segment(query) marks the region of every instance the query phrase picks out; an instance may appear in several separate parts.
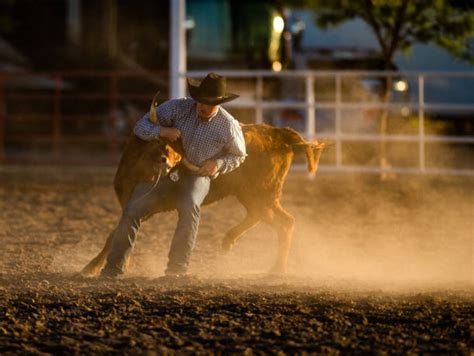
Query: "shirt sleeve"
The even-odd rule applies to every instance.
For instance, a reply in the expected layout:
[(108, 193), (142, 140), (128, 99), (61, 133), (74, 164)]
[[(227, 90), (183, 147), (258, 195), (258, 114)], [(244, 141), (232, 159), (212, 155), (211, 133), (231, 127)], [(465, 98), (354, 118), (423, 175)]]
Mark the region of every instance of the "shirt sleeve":
[(223, 174), (228, 173), (234, 170), (242, 164), (247, 156), (245, 142), (243, 133), (240, 126), (238, 124), (231, 127), (231, 138), (224, 148), (224, 153), (216, 159), (218, 167), (218, 173)]
[(155, 124), (150, 121), (150, 112), (146, 113), (143, 117), (136, 122), (134, 129), (134, 134), (141, 139), (146, 141), (150, 141), (154, 139), (159, 139), (160, 135), (160, 126), (170, 127), (174, 126), (176, 119), (177, 109), (176, 100), (169, 100), (160, 105), (156, 109), (156, 113), (158, 118), (159, 124)]

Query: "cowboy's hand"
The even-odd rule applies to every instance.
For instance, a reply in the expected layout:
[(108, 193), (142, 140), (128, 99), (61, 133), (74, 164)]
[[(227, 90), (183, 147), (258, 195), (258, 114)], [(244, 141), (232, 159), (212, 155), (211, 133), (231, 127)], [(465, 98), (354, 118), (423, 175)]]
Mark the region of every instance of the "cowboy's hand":
[(176, 141), (181, 135), (181, 133), (179, 129), (170, 127), (163, 127), (163, 125), (160, 129), (160, 137), (168, 140), (172, 142)]
[(214, 160), (207, 160), (196, 173), (201, 176), (207, 176), (211, 177), (215, 175), (216, 174), (218, 170), (218, 166), (216, 161)]

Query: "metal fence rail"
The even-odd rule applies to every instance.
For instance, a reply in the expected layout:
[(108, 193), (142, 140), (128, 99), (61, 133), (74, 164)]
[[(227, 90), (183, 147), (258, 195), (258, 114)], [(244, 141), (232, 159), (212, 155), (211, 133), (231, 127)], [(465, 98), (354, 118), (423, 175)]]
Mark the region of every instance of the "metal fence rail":
[[(157, 86), (166, 86), (168, 82), (168, 72), (106, 71), (62, 71), (58, 72), (28, 73), (0, 73), (0, 163), (55, 163), (78, 164), (116, 164), (120, 155), (121, 147), (130, 132), (119, 132), (118, 127), (120, 112), (119, 107), (121, 103), (134, 101), (139, 103), (140, 113), (146, 112)], [(49, 126), (49, 131), (40, 133), (30, 132), (15, 133), (7, 128), (21, 125), (22, 121), (32, 122), (39, 126)], [(93, 123), (97, 126), (107, 127), (106, 134), (103, 130), (92, 129), (86, 132), (78, 132), (66, 133), (63, 127), (69, 124), (82, 125)], [(71, 103), (85, 107), (101, 107), (100, 113), (85, 112), (81, 113), (71, 113), (66, 110)], [(67, 86), (72, 82), (93, 80), (100, 84), (94, 89), (83, 89)], [(129, 91), (127, 83), (132, 80), (148, 84), (147, 90)], [(93, 154), (84, 149), (93, 145), (101, 145), (102, 150)], [(10, 146), (27, 144), (33, 147), (19, 152)], [(32, 103), (50, 108), (45, 112), (31, 108)], [(13, 112), (12, 107), (26, 105), (29, 111)], [(78, 153), (70, 154), (65, 149), (66, 145), (75, 147)], [(137, 116), (128, 119), (128, 125), (133, 125)], [(37, 146), (47, 147), (40, 154)]]
[[(308, 140), (326, 138), (333, 140), (335, 144), (335, 163), (331, 165), (322, 165), (321, 170), (340, 172), (377, 172), (418, 173), (460, 175), (474, 176), (474, 169), (468, 168), (447, 168), (427, 167), (425, 143), (468, 144), (474, 144), (474, 136), (426, 135), (425, 130), (425, 117), (427, 111), (436, 111), (465, 112), (474, 114), (474, 103), (464, 103), (460, 104), (447, 102), (439, 103), (426, 102), (425, 98), (426, 80), (435, 78), (463, 80), (474, 80), (474, 72), (418, 72), (396, 71), (312, 71), (304, 70), (275, 72), (271, 71), (238, 71), (232, 70), (226, 71), (218, 70), (219, 74), (231, 79), (255, 79), (254, 100), (236, 100), (225, 105), (230, 108), (255, 108), (255, 123), (264, 123), (264, 110), (287, 108), (305, 109), (305, 129), (302, 133)], [(350, 134), (342, 132), (342, 111), (349, 109), (357, 110), (372, 109), (394, 109), (402, 107), (417, 111), (418, 123), (418, 131), (416, 135), (378, 134), (364, 133)], [(403, 167), (361, 166), (344, 164), (342, 159), (343, 155), (342, 143), (349, 141), (396, 142), (418, 142), (418, 167)], [(418, 89), (416, 102), (391, 102), (385, 103), (380, 101), (362, 102), (342, 101), (342, 79), (347, 77), (358, 78), (393, 78), (416, 79)], [(263, 97), (263, 81), (270, 78), (295, 78), (305, 81), (305, 100), (297, 102), (277, 101), (265, 101)], [(335, 109), (335, 128), (334, 133), (318, 133), (316, 129), (317, 125), (316, 109)], [(317, 101), (315, 97), (315, 82), (319, 78), (333, 78), (335, 90), (334, 101)], [(182, 76), (194, 77), (204, 77), (209, 71), (189, 71)], [(304, 169), (303, 165), (296, 165), (295, 169)]]

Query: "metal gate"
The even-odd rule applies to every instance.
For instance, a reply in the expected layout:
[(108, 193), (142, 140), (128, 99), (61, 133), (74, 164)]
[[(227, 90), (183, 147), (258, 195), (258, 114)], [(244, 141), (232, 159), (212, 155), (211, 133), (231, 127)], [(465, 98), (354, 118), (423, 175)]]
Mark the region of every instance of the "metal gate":
[[(249, 90), (245, 97), (226, 104), (229, 109), (255, 108), (255, 123), (266, 122), (265, 111), (291, 108), (304, 110), (304, 127), (299, 130), (307, 139), (331, 139), (335, 144), (334, 161), (323, 164), (321, 170), (341, 172), (381, 172), (474, 175), (474, 163), (472, 158), (474, 139), (472, 135), (474, 122), (474, 72), (410, 72), (388, 71), (285, 71), (281, 72), (265, 71), (216, 71), (231, 81), (244, 81)], [(360, 165), (343, 162), (344, 144), (349, 142), (398, 143), (415, 143), (417, 147), (416, 152), (417, 164), (401, 166)], [(360, 112), (374, 110), (396, 110), (412, 113), (417, 118), (416, 133), (389, 133), (383, 134), (372, 132), (345, 132), (343, 123), (348, 120), (347, 115), (343, 115), (344, 111)], [(366, 81), (380, 81), (389, 77), (394, 85), (393, 91), (408, 92), (403, 99), (397, 98), (385, 103), (380, 99), (380, 95), (367, 95), (371, 101), (344, 99), (344, 80), (353, 85)], [(433, 164), (427, 164), (426, 146), (431, 144), (462, 145), (465, 163), (460, 166), (438, 167)], [(427, 113), (448, 113), (453, 116), (461, 115), (468, 128), (454, 134), (445, 134), (441, 132), (427, 133)], [(302, 94), (296, 101), (294, 93), (286, 93), (278, 98), (273, 98), (265, 93), (265, 83), (273, 80), (282, 83), (286, 81), (299, 81)], [(426, 96), (427, 84), (431, 93), (441, 86), (448, 92), (456, 87), (469, 97), (462, 102), (453, 96), (442, 95), (442, 100), (429, 101)], [(318, 110), (332, 110), (334, 114), (334, 125), (333, 130), (321, 133), (318, 129)], [(333, 92), (332, 97), (318, 100), (318, 84), (321, 80), (327, 83), (333, 82), (332, 87), (327, 90)], [(196, 77), (204, 77), (209, 71), (188, 71), (185, 76)], [(296, 169), (304, 169), (303, 165), (296, 165)]]

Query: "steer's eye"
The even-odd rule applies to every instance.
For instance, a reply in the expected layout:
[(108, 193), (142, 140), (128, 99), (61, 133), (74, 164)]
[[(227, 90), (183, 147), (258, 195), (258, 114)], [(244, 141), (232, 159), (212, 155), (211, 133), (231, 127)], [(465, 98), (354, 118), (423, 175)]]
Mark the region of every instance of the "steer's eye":
[(163, 156), (161, 158), (161, 163), (166, 163), (167, 162), (167, 158)]

